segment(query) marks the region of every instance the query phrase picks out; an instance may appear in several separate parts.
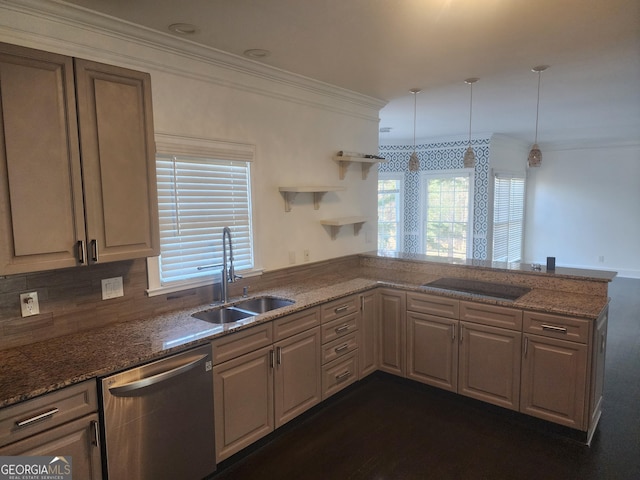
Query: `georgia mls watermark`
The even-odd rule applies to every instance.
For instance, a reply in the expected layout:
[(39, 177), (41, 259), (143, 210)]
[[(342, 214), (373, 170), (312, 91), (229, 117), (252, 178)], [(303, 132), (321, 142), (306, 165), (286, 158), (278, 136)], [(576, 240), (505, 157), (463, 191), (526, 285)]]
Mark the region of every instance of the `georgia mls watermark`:
[(72, 480), (72, 456), (0, 456), (0, 480)]

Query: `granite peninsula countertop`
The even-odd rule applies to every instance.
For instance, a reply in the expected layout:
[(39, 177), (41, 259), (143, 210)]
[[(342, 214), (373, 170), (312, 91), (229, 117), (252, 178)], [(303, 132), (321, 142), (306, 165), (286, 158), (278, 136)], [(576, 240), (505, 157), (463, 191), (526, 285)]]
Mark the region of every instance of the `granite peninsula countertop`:
[[(251, 293), (251, 297), (271, 295), (295, 300), (295, 304), (242, 321), (223, 325), (215, 325), (191, 317), (192, 313), (210, 308), (207, 304), (146, 318), (115, 324), (92, 330), (11, 349), (0, 351), (0, 408), (83, 381), (102, 376), (160, 358), (173, 353), (205, 343), (216, 337), (240, 330), (348, 295), (362, 292), (381, 286), (431, 293), (496, 305), (595, 319), (608, 303), (608, 297), (583, 293), (569, 293), (553, 289), (535, 288), (513, 302), (430, 289), (422, 285), (443, 276), (416, 271), (407, 271), (363, 266), (338, 273), (319, 275), (309, 279)], [(230, 303), (241, 300), (235, 297)], [(506, 277), (504, 283), (510, 283)]]

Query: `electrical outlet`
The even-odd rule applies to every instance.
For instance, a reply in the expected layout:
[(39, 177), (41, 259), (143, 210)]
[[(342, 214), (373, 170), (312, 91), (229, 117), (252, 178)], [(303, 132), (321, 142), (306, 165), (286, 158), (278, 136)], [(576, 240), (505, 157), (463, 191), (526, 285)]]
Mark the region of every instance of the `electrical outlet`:
[(604, 256), (602, 255), (600, 255), (598, 259), (599, 262), (602, 263), (604, 262)]
[(40, 313), (39, 309), (39, 305), (37, 292), (32, 292), (28, 293), (20, 294), (20, 298), (21, 312), (22, 317), (37, 315)]
[(107, 279), (102, 279), (102, 298), (103, 300), (121, 297), (124, 295), (123, 288), (123, 282), (122, 277), (114, 277)]
[(310, 260), (310, 251), (307, 249), (305, 249), (303, 253), (304, 262), (309, 262)]

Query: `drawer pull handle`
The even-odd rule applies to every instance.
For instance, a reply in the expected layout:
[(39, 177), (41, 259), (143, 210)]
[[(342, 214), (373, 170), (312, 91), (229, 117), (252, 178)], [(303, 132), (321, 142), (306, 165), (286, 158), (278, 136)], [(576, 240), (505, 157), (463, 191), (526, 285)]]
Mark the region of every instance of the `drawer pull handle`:
[(348, 349), (349, 346), (350, 345), (345, 343), (345, 344), (339, 346), (334, 349), (335, 353), (338, 353), (343, 351), (347, 349)]
[(100, 446), (99, 426), (97, 421), (93, 421), (91, 422), (93, 437), (91, 442), (94, 446), (99, 448)]
[(85, 262), (85, 242), (81, 240), (80, 239), (77, 243), (77, 247), (78, 263), (80, 264), (84, 264)]
[(347, 310), (350, 307), (348, 306), (350, 305), (346, 304), (344, 305), (343, 305), (334, 309), (334, 313), (340, 313)]
[(277, 347), (276, 353), (277, 359), (277, 365), (281, 365), (282, 363), (282, 349), (281, 347)]
[(544, 330), (550, 331), (558, 333), (567, 334), (567, 328), (554, 326), (552, 325), (542, 324), (541, 327)]
[(335, 333), (338, 334), (342, 333), (349, 330), (350, 326), (348, 324), (344, 324), (344, 325), (335, 328)]
[(335, 377), (338, 382), (346, 379), (351, 376), (352, 373), (348, 370), (340, 374)]
[(16, 427), (24, 427), (29, 425), (35, 422), (43, 420), (59, 412), (59, 408), (52, 408), (52, 409), (42, 413), (30, 418), (16, 422)]
[(96, 263), (100, 261), (99, 260), (98, 241), (96, 239), (92, 239), (90, 243), (91, 247), (91, 260)]

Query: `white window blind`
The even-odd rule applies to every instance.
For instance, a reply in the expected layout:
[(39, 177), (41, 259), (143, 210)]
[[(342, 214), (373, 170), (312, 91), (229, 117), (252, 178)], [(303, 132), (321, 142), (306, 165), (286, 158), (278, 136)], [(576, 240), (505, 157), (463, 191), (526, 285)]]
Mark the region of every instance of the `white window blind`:
[(160, 279), (162, 284), (210, 275), (222, 261), (222, 230), (227, 225), (232, 233), (235, 271), (253, 268), (253, 251), (251, 225), (250, 163), (242, 161), (159, 155), (156, 161), (158, 189), (161, 246), (160, 269)]
[(493, 231), (493, 261), (518, 262), (522, 260), (522, 250), (524, 215), (525, 175), (494, 173), (494, 208)]

